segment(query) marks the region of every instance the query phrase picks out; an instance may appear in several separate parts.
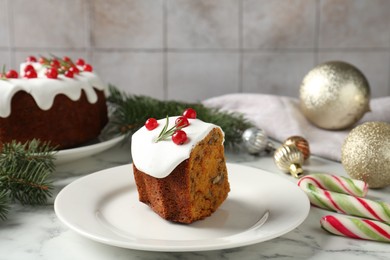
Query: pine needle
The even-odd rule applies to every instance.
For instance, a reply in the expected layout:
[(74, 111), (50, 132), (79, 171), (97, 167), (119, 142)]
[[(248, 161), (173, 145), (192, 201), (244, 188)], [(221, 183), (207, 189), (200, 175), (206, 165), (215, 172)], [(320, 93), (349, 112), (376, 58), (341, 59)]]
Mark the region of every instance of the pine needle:
[(22, 144), (18, 142), (5, 143), (0, 154), (0, 218), (4, 219), (8, 210), (8, 198), (12, 201), (18, 201), (23, 204), (31, 204), (29, 205), (43, 204), (47, 201), (47, 197), (51, 196), (52, 184), (49, 180), (49, 176), (55, 170), (54, 161), (54, 147), (51, 147), (49, 143), (42, 143), (37, 140), (33, 140)]
[(0, 193), (0, 220), (5, 220), (9, 211), (10, 207), (9, 206), (8, 191), (6, 190), (1, 190)]

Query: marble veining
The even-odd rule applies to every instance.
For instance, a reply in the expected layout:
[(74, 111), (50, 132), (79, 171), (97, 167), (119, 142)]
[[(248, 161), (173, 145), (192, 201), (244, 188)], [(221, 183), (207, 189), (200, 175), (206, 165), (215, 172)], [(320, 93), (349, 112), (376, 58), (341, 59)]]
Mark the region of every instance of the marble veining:
[[(248, 246), (223, 250), (199, 252), (172, 253), (168, 252), (150, 252), (119, 248), (106, 245), (88, 239), (67, 228), (55, 215), (53, 207), (53, 198), (46, 205), (37, 207), (13, 205), (8, 220), (0, 223), (0, 260), (49, 259), (71, 259), (75, 260), (80, 259), (140, 259), (144, 260), (155, 259), (291, 259), (329, 259), (336, 258), (346, 260), (390, 259), (390, 249), (389, 244), (369, 241), (356, 240), (330, 235), (321, 229), (319, 223), (320, 218), (330, 212), (317, 208), (311, 208), (308, 218), (297, 228), (280, 237), (264, 242)], [(129, 163), (131, 159), (129, 145), (119, 146), (94, 156), (57, 167), (54, 179), (55, 188), (53, 197), (66, 185), (80, 177), (99, 170)], [(277, 170), (270, 156), (257, 157), (246, 154), (239, 150), (234, 152), (227, 152), (227, 161), (264, 169), (295, 182), (296, 180)], [(330, 172), (344, 176), (344, 172), (340, 164), (318, 158), (312, 157), (306, 167), (307, 171), (317, 171)], [(387, 200), (390, 188), (379, 190), (369, 190), (369, 196), (376, 199)]]

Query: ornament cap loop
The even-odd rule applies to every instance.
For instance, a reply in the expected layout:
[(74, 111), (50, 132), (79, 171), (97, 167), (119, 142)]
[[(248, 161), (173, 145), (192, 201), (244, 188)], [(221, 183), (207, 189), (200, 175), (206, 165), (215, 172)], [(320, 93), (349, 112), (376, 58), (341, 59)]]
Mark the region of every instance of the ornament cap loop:
[(300, 178), (300, 175), (303, 174), (303, 170), (300, 164), (294, 163), (290, 165), (289, 170), (291, 175), (296, 178)]
[(265, 151), (267, 153), (271, 153), (275, 151), (276, 150), (274, 144), (272, 142), (268, 141), (266, 146)]

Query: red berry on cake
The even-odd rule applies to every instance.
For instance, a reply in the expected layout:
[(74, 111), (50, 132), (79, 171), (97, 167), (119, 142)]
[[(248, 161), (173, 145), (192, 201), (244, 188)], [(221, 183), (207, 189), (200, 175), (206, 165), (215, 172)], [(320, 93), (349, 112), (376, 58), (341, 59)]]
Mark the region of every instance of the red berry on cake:
[(179, 145), (184, 144), (187, 139), (187, 134), (182, 130), (178, 130), (174, 132), (172, 136), (172, 140), (175, 144)]
[(65, 62), (70, 63), (71, 61), (71, 60), (68, 56), (64, 56), (63, 59)]
[(50, 66), (56, 68), (60, 68), (60, 63), (57, 59), (53, 59), (50, 63)]
[(154, 129), (158, 126), (158, 123), (156, 119), (154, 118), (148, 118), (150, 119), (146, 120), (145, 125), (146, 128), (150, 131)]
[(183, 116), (187, 118), (194, 119), (197, 117), (197, 114), (195, 110), (191, 108), (187, 108), (183, 113)]
[(58, 70), (55, 68), (48, 68), (45, 74), (47, 78), (56, 79), (57, 79), (58, 75)]
[(83, 66), (83, 70), (85, 71), (92, 72), (93, 70), (92, 66), (90, 64), (86, 64)]
[(66, 76), (64, 77), (73, 78), (74, 78), (74, 73), (71, 71), (67, 70), (68, 71), (65, 71), (64, 75)]
[(35, 70), (29, 70), (25, 72), (24, 77), (31, 79), (32, 78), (37, 78), (37, 74)]
[(6, 73), (5, 77), (6, 75), (6, 78), (18, 78), (18, 73), (14, 70), (10, 70)]
[(35, 70), (35, 69), (31, 64), (27, 64), (24, 69), (24, 72), (26, 72), (30, 70)]
[(80, 71), (79, 70), (76, 66), (71, 66), (69, 69), (69, 71), (73, 72), (73, 74), (79, 74)]
[(189, 126), (190, 124), (187, 118), (183, 116), (181, 116), (177, 118), (175, 122), (176, 127), (179, 128), (183, 128)]
[(35, 56), (29, 56), (26, 58), (26, 62), (37, 62), (37, 60)]
[(79, 58), (78, 60), (77, 58), (76, 65), (80, 66), (84, 66), (85, 65), (85, 61), (83, 59)]

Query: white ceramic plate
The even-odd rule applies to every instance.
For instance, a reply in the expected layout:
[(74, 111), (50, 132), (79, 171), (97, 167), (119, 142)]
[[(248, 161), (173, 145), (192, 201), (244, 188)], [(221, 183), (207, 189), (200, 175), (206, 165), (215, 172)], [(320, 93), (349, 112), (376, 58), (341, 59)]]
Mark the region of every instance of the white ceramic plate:
[(229, 179), (231, 190), (227, 199), (213, 215), (203, 220), (187, 225), (171, 223), (161, 218), (146, 205), (138, 201), (138, 192), (133, 178), (132, 165), (130, 164), (97, 172), (77, 180), (65, 187), (57, 196), (55, 202), (55, 211), (59, 219), (71, 229), (88, 238), (106, 244), (126, 248), (154, 251), (199, 251), (232, 248), (266, 241), (282, 235), (294, 229), (304, 221), (308, 214), (310, 206), (307, 196), (293, 183), (278, 176), (259, 169), (233, 164), (228, 164)]
[(56, 153), (55, 156), (56, 157), (55, 164), (59, 165), (62, 164), (89, 156), (102, 152), (114, 146), (118, 143), (123, 140), (125, 136), (121, 135), (122, 136), (117, 136), (107, 140), (96, 140), (96, 142), (95, 143), (91, 143), (86, 145), (74, 148), (61, 150)]

